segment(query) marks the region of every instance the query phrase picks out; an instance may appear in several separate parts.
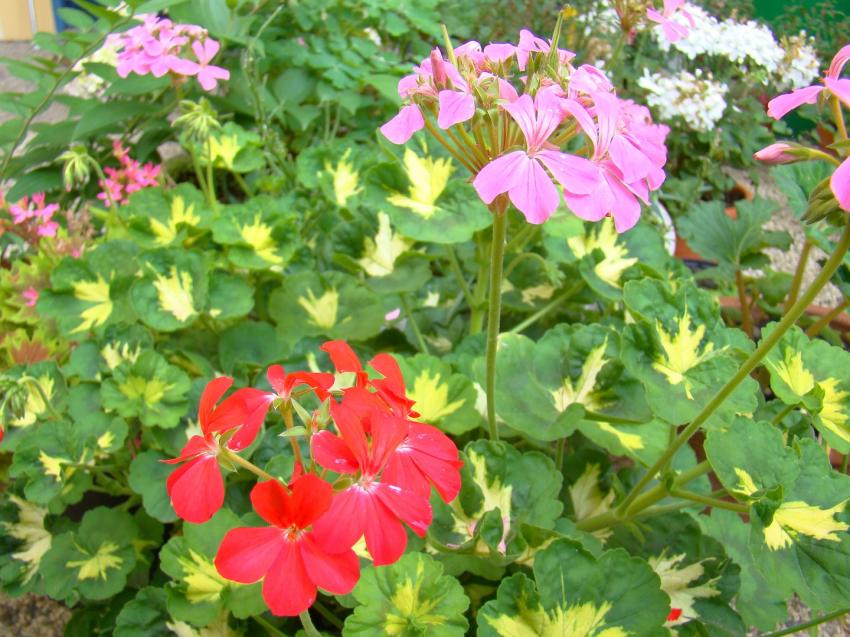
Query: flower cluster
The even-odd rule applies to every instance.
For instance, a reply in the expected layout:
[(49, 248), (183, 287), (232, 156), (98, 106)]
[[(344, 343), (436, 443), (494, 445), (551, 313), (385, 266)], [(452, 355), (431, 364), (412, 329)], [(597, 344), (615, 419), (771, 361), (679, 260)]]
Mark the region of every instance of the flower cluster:
[[(376, 356), (367, 364), (381, 376), (372, 377), (348, 345), (340, 340), (323, 344), (338, 374), (299, 372), (287, 374), (281, 366), (271, 366), (266, 375), (272, 391), (243, 388), (220, 400), (233, 382), (229, 377), (216, 378), (207, 385), (198, 407), (201, 434), (190, 439), (178, 457), (167, 462), (181, 464), (167, 479), (167, 489), (176, 513), (188, 522), (206, 522), (221, 506), (225, 497), (221, 467), (246, 466), (265, 478), (251, 492), (252, 507), (269, 526), (236, 528), (225, 534), (214, 562), (220, 574), (227, 579), (247, 584), (263, 580), (263, 596), (273, 614), (291, 616), (307, 610), (315, 600), (317, 587), (335, 594), (348, 594), (359, 578), (359, 561), (352, 547), (362, 538), (375, 565), (391, 564), (400, 558), (408, 544), (404, 525), (423, 537), (432, 520), (431, 487), (448, 503), (459, 493), (461, 463), (456, 445), (437, 428), (417, 421), (396, 360), (386, 353)], [(300, 415), (307, 433), (312, 460), (308, 464), (301, 459), (301, 450), (292, 437), (297, 466), (287, 486), (236, 454), (254, 442), (270, 408), (280, 412), (291, 429), (293, 412)], [(321, 405), (310, 414), (300, 403), (308, 395), (313, 395)], [(324, 479), (328, 471), (338, 479), (332, 484)]]
[(55, 237), (60, 224), (52, 219), (59, 210), (59, 204), (45, 204), (46, 193), (36, 193), (29, 197), (25, 197), (16, 204), (10, 206), (9, 210), (14, 224), (19, 226), (27, 234), (33, 234), (37, 237)]
[(683, 70), (671, 75), (663, 73), (650, 73), (645, 69), (644, 74), (638, 81), (638, 85), (647, 92), (647, 102), (658, 114), (661, 119), (668, 120), (678, 117), (682, 119), (688, 128), (698, 131), (710, 131), (722, 117), (727, 106), (726, 97), (728, 86), (724, 83), (716, 81), (709, 75), (705, 76), (699, 70), (695, 73)]
[[(589, 65), (572, 66), (574, 54), (523, 29), (517, 43), (492, 43), (483, 47), (473, 40), (449, 51), (447, 60), (438, 48), (397, 85), (399, 94), (405, 103), (401, 111), (380, 130), (392, 143), (403, 144), (416, 132), (427, 127), (432, 136), (474, 174), (473, 184), (482, 200), (495, 211), (505, 210), (508, 198), (530, 223), (540, 224), (554, 213), (561, 200), (579, 217), (593, 222), (612, 215), (618, 232), (630, 229), (640, 217), (640, 201), (648, 202), (649, 192), (660, 187), (665, 177), (667, 127), (653, 124), (646, 108), (618, 98), (610, 81), (600, 69)], [(575, 148), (586, 148), (582, 156), (571, 150)]]
[(696, 26), (694, 18), (685, 5), (685, 0), (663, 0), (663, 8), (662, 13), (651, 7), (647, 9), (647, 16), (650, 21), (658, 24), (658, 28), (670, 44), (677, 42), (689, 37), (691, 28)]
[[(117, 35), (117, 71), (120, 77), (126, 77), (131, 73), (161, 77), (169, 73), (187, 77), (194, 76), (205, 91), (215, 90), (219, 80), (228, 80), (231, 74), (225, 69), (211, 64), (221, 45), (210, 37), (201, 26), (175, 23), (168, 19), (149, 14), (140, 17), (143, 23)], [(186, 57), (190, 52), (195, 58)], [(114, 40), (108, 46), (115, 46)]]
[(783, 37), (780, 44), (786, 53), (777, 71), (777, 85), (783, 89), (794, 89), (807, 86), (818, 77), (820, 68), (820, 61), (817, 56), (813, 38), (807, 37), (804, 31), (798, 35)]
[[(766, 163), (781, 164), (810, 159), (827, 160), (837, 166), (830, 179), (829, 186), (831, 192), (823, 193), (819, 186), (812, 194), (807, 220), (815, 220), (823, 217), (836, 202), (841, 210), (850, 212), (850, 156), (840, 160), (841, 153), (837, 157), (825, 153), (819, 149), (811, 149), (804, 146), (780, 142), (771, 145), (755, 154), (755, 158)], [(834, 57), (821, 83), (796, 89), (791, 92), (777, 96), (768, 102), (768, 114), (778, 121), (788, 113), (805, 104), (823, 103), (825, 99), (833, 101), (835, 106), (833, 113), (841, 144), (847, 144), (847, 133), (840, 104), (850, 107), (850, 79), (841, 77), (842, 72), (850, 57), (850, 43), (841, 48)]]
[(116, 68), (118, 64), (118, 53), (123, 47), (123, 40), (120, 34), (109, 34), (100, 48), (89, 56), (77, 62), (72, 70), (77, 73), (76, 77), (65, 87), (65, 91), (71, 95), (78, 97), (88, 98), (100, 95), (107, 85), (106, 80), (94, 73), (86, 72), (86, 64), (91, 63), (104, 64)]
[(120, 141), (116, 140), (113, 143), (113, 154), (119, 161), (119, 168), (108, 167), (104, 168), (106, 179), (98, 181), (102, 191), (96, 197), (106, 203), (123, 204), (127, 202), (130, 195), (139, 190), (157, 185), (161, 166), (149, 162), (143, 165), (138, 161), (131, 158), (128, 149), (124, 148)]

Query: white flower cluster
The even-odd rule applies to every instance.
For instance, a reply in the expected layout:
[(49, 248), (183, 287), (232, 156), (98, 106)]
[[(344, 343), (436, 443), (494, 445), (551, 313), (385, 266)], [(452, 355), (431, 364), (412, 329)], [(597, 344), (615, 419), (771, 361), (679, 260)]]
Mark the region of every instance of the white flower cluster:
[(615, 36), (621, 33), (620, 19), (614, 7), (608, 2), (597, 2), (574, 18), (577, 24), (583, 25), (583, 33), (584, 37)]
[(725, 84), (716, 81), (709, 75), (704, 77), (701, 71), (694, 73), (684, 70), (671, 75), (656, 73), (651, 74), (645, 69), (644, 74), (637, 82), (647, 93), (647, 102), (657, 113), (661, 120), (669, 120), (679, 117), (683, 119), (687, 127), (696, 131), (710, 131), (716, 123), (722, 117), (727, 105), (725, 97), (729, 87)]
[(778, 69), (785, 56), (785, 52), (776, 40), (771, 30), (767, 26), (754, 21), (740, 22), (730, 19), (720, 21), (695, 4), (687, 3), (685, 9), (696, 23), (692, 27), (681, 11), (674, 15), (673, 19), (685, 26), (690, 32), (689, 36), (671, 44), (664, 35), (660, 26), (654, 29), (655, 38), (662, 50), (668, 51), (673, 48), (692, 60), (699, 55), (712, 55), (724, 57), (740, 65), (750, 64), (772, 73)]
[(801, 32), (799, 35), (782, 38), (782, 45), (785, 51), (785, 55), (776, 74), (777, 78), (776, 82), (779, 89), (788, 90), (809, 86), (819, 75), (821, 63), (817, 56), (814, 45), (813, 38), (807, 36), (805, 32)]

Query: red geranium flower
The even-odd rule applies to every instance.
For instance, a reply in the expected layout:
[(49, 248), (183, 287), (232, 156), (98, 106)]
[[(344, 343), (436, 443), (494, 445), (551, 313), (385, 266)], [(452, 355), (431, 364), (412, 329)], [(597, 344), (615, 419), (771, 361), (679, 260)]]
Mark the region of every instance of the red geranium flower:
[(291, 494), (280, 483), (273, 481), (258, 483), (250, 493), (254, 510), (272, 526), (235, 528), (229, 531), (222, 540), (215, 561), (218, 572), (227, 579), (246, 584), (263, 580), (262, 595), (273, 614), (284, 616), (294, 616), (308, 609), (316, 599), (317, 587), (335, 594), (348, 594), (359, 579), (359, 562), (349, 544), (333, 544), (325, 542), (308, 528), (327, 513), (333, 498), (331, 485), (314, 475), (308, 474), (295, 479), (290, 486)]
[(370, 409), (369, 398), (357, 392), (346, 392), (342, 403), (331, 404), (331, 414), (341, 435), (337, 436), (325, 430), (312, 437), (313, 457), (321, 466), (334, 472), (358, 476), (353, 484), (335, 495), (329, 513), (314, 525), (317, 535), (330, 544), (352, 546), (362, 535), (376, 565), (392, 564), (401, 556), (408, 542), (402, 520), (419, 536), (424, 536), (433, 516), (427, 497), (420, 492), (404, 488), (383, 478), (381, 474), (390, 457), (407, 436), (407, 427), (405, 422), (380, 409)]
[(334, 375), (326, 373), (296, 372), (287, 375), (282, 365), (271, 365), (267, 371), (267, 378), (274, 391), (269, 392), (253, 388), (248, 388), (240, 390), (246, 409), (246, 420), (244, 426), (233, 436), (228, 444), (229, 448), (236, 450), (244, 449), (254, 441), (273, 402), (278, 399), (285, 402), (291, 400), (294, 388), (300, 385), (306, 385), (312, 388), (320, 400), (324, 400), (329, 396), (328, 391), (334, 382)]

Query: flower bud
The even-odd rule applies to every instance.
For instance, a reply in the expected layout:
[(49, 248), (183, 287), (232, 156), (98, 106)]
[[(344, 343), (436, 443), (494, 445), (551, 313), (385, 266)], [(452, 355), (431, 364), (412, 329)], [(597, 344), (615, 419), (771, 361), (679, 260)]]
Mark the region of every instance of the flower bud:
[(59, 158), (63, 163), (63, 180), (66, 190), (70, 191), (74, 186), (88, 183), (90, 176), (91, 170), (96, 167), (96, 162), (88, 153), (84, 145), (75, 145), (60, 155)]
[(445, 68), (445, 63), (439, 48), (436, 48), (431, 51), (430, 56), (433, 77), (436, 86), (440, 88), (445, 87), (447, 82), (447, 76)]
[(174, 123), (177, 127), (184, 128), (191, 139), (200, 142), (206, 141), (210, 136), (213, 130), (219, 129), (221, 125), (217, 118), (217, 114), (206, 98), (201, 98), (197, 103), (189, 100), (184, 100), (179, 103), (181, 115), (175, 119)]
[(765, 147), (754, 154), (754, 159), (772, 165), (787, 164), (794, 163), (803, 159), (799, 152), (792, 152), (800, 147), (783, 142), (778, 142)]

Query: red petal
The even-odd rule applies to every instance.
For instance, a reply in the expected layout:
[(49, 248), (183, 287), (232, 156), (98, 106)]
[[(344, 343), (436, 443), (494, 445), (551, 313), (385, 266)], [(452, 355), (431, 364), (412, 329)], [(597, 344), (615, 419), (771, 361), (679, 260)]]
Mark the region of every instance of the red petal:
[(331, 402), (331, 415), (341, 435), (342, 439), (360, 468), (366, 468), (369, 460), (369, 448), (362, 415), (358, 414), (356, 409), (351, 409), (351, 403), (344, 400), (342, 404)]
[(279, 365), (271, 365), (267, 371), (267, 379), (272, 388), (274, 389), (277, 394), (282, 394), (284, 390), (284, 384), (287, 377), (284, 368)]
[(378, 483), (374, 492), (375, 496), (397, 517), (407, 523), (416, 534), (423, 538), (432, 521), (432, 510), (428, 499), (417, 493), (397, 486), (384, 483)]
[(192, 458), (202, 453), (212, 452), (216, 451), (215, 443), (202, 437), (195, 435), (184, 446), (177, 458), (160, 461), (166, 464), (176, 464)]
[(167, 490), (176, 513), (181, 518), (189, 522), (200, 524), (209, 520), (222, 506), (224, 498), (224, 484), (216, 456), (200, 455), (177, 468), (168, 478), (166, 482)]
[(234, 397), (238, 394), (242, 404), (243, 417), (240, 422), (241, 426), (228, 442), (227, 447), (235, 451), (241, 450), (249, 446), (256, 438), (271, 406), (274, 395), (260, 390), (249, 388), (235, 392)]
[(316, 599), (316, 587), (307, 574), (300, 551), (296, 543), (285, 542), (270, 569), (264, 581), (262, 591), (263, 597), (273, 614), (280, 616), (294, 616), (308, 609)]
[(293, 522), (294, 510), (290, 495), (286, 488), (275, 479), (263, 482), (258, 482), (253, 488), (250, 495), (252, 505), (257, 514), (268, 523), (281, 528), (288, 528)]
[(360, 573), (359, 561), (355, 553), (349, 549), (341, 553), (335, 554), (325, 553), (311, 538), (311, 534), (307, 534), (299, 544), (303, 561), (310, 579), (320, 588), (331, 593), (343, 595), (350, 592), (358, 581)]
[(358, 357), (347, 343), (341, 340), (332, 340), (324, 343), (320, 348), (328, 354), (337, 371), (342, 372), (360, 372), (364, 370)]
[(325, 430), (312, 436), (311, 441), (313, 459), (324, 468), (338, 473), (353, 474), (357, 472), (360, 466), (357, 460), (351, 452), (349, 448), (341, 438)]
[(199, 404), (199, 423), (203, 432), (207, 433), (208, 422), (215, 405), (221, 397), (233, 383), (233, 379), (229, 377), (223, 376), (212, 379), (206, 386), (202, 394)]
[(391, 564), (397, 561), (403, 553), (407, 544), (407, 535), (401, 522), (378, 498), (369, 498), (369, 511), (365, 518), (365, 528), (364, 532), (366, 544), (376, 566)]
[(281, 530), (275, 527), (244, 527), (229, 530), (221, 541), (215, 560), (215, 566), (221, 576), (227, 579), (245, 584), (253, 583), (265, 577), (283, 547), (288, 544)]
[(306, 474), (301, 476), (291, 484), (292, 494), (291, 502), (293, 513), (293, 523), (300, 529), (306, 528), (329, 510), (333, 499), (333, 489), (329, 483), (312, 474)]
[(305, 384), (313, 388), (317, 396), (320, 400), (324, 400), (329, 396), (328, 391), (333, 385), (335, 381), (333, 374), (323, 373), (316, 373), (299, 371), (293, 373), (288, 376), (285, 391), (287, 396), (291, 393), (292, 389), (299, 385)]
[(363, 492), (361, 488), (354, 486), (334, 495), (330, 509), (320, 518), (314, 522), (312, 537), (322, 549), (328, 552), (340, 552), (353, 546), (364, 533), (366, 523), (366, 519), (369, 514), (369, 496)]
[(398, 448), (407, 436), (408, 430), (407, 421), (386, 413), (376, 412), (372, 420), (371, 455), (369, 470), (371, 475), (377, 475), (386, 464), (389, 458)]
[(404, 396), (406, 392), (404, 379), (400, 368), (395, 358), (389, 354), (381, 353), (372, 358), (368, 364), (381, 374), (384, 378), (385, 385), (392, 391), (397, 394)]

